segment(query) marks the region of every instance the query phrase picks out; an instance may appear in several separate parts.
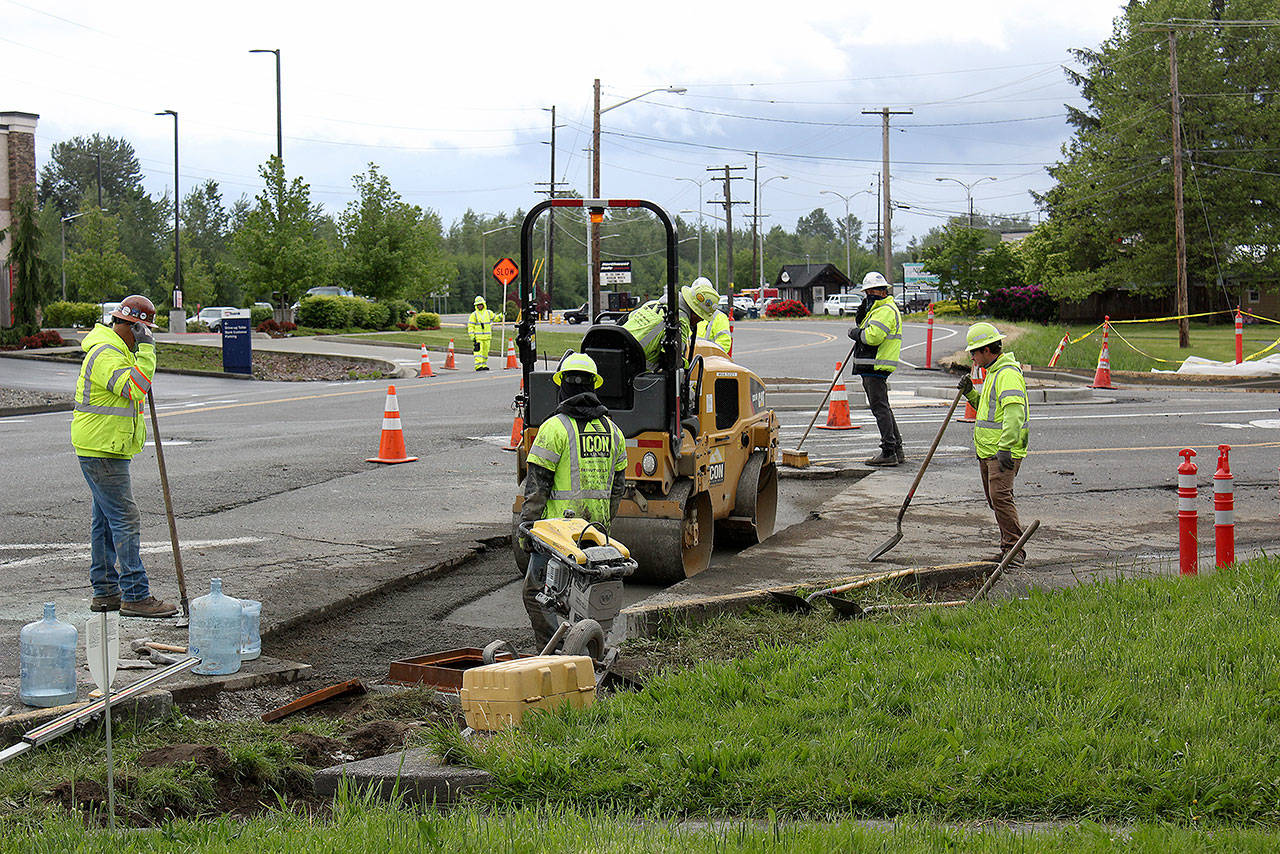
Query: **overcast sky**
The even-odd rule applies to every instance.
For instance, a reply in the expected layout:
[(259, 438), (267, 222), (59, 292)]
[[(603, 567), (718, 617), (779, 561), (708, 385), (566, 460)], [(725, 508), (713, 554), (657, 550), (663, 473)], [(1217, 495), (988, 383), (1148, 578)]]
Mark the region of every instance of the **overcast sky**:
[[(891, 137), (893, 198), (912, 208), (894, 215), (902, 243), (965, 208), (965, 189), (938, 176), (984, 181), (972, 193), (979, 213), (1034, 213), (1028, 190), (1047, 187), (1045, 171), (1069, 136), (1062, 104), (1080, 102), (1061, 71), (1071, 48), (1095, 46), (1110, 34), (1118, 0), (996, 2), (992, 0), (900, 0), (896, 2), (560, 3), (222, 2), (215, 4), (0, 0), (0, 109), (38, 113), (37, 158), (42, 165), (54, 142), (96, 132), (124, 137), (136, 147), (151, 192), (172, 188), (172, 119), (152, 114), (167, 108), (180, 112), (182, 191), (210, 177), (220, 182), (226, 201), (259, 191), (258, 167), (275, 149), (274, 58), (247, 53), (252, 48), (282, 49), (285, 169), (311, 183), (314, 198), (335, 213), (352, 198), (351, 177), (377, 162), (407, 201), (439, 211), (446, 226), (468, 208), (492, 214), (535, 203), (535, 182), (549, 180), (549, 106), (557, 106), (557, 181), (588, 195), (592, 78), (601, 77), (606, 107), (657, 86), (687, 86), (686, 95), (657, 93), (604, 114), (602, 195), (652, 198), (673, 212), (698, 207), (699, 188), (676, 177), (704, 181), (707, 166), (749, 166), (759, 150), (760, 181), (780, 175), (760, 191), (765, 223), (794, 227), (797, 217), (819, 206), (842, 216), (845, 203), (822, 189), (848, 194), (871, 188), (881, 159), (880, 120), (862, 109), (911, 109), (913, 114), (894, 117)], [(850, 211), (874, 225), (875, 192), (853, 198)], [(749, 181), (738, 181), (734, 197), (751, 198)], [(703, 201), (721, 196), (708, 184)]]

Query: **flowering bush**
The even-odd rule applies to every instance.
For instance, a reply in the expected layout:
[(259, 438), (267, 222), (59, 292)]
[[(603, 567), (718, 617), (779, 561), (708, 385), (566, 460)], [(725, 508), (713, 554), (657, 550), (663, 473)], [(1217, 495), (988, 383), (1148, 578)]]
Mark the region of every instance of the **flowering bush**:
[(997, 318), (1015, 321), (1030, 321), (1040, 323), (1049, 323), (1057, 317), (1058, 302), (1038, 285), (1027, 286), (1012, 286), (998, 289), (989, 293), (982, 307), (985, 312)]
[(58, 332), (54, 330), (43, 330), (30, 335), (24, 336), (19, 340), (23, 349), (38, 349), (46, 347), (56, 347), (63, 346), (64, 341)]
[(765, 310), (766, 317), (805, 317), (810, 315), (810, 311), (800, 301), (788, 299), (773, 303)]
[(279, 323), (273, 319), (269, 319), (261, 322), (256, 326), (256, 331), (268, 334), (274, 338), (284, 337), (289, 333), (295, 331), (297, 327), (295, 323), (289, 322)]

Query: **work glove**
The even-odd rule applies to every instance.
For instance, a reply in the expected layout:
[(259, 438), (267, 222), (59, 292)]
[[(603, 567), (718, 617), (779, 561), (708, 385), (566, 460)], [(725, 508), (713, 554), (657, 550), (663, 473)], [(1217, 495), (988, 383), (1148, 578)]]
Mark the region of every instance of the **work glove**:
[(974, 390), (974, 385), (971, 376), (966, 374), (960, 380), (957, 387), (961, 393), (967, 396), (969, 394)]
[(861, 343), (862, 329), (856, 326), (850, 328), (848, 332), (848, 337), (856, 343)]
[(154, 345), (155, 342), (154, 335), (150, 327), (139, 321), (135, 321), (132, 325), (133, 336), (136, 344), (149, 344)]
[(481, 344), (479, 339), (473, 339), (473, 353), (479, 352), (481, 348)]
[(526, 554), (531, 554), (535, 551), (531, 540), (528, 536), (522, 534), (518, 537), (517, 544)]
[(996, 456), (1002, 470), (1007, 471), (1011, 471), (1015, 468), (1014, 461), (1010, 450), (998, 450)]

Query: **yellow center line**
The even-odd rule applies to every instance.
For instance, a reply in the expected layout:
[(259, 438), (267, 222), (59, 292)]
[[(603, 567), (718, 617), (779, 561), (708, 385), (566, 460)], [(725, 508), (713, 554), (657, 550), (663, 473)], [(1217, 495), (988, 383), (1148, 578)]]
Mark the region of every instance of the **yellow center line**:
[(836, 340), (836, 336), (822, 332), (799, 330), (786, 330), (793, 334), (817, 336), (820, 340), (801, 344), (790, 345), (761, 349), (751, 349), (739, 350), (734, 354), (753, 355), (763, 353), (774, 352), (807, 347), (830, 342)]

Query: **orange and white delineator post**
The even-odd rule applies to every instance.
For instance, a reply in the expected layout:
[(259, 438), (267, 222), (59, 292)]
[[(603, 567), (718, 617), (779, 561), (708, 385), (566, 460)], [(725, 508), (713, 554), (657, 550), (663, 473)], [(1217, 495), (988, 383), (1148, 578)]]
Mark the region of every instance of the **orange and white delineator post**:
[(432, 368), (427, 347), (425, 343), (421, 345), (420, 369), (419, 378), (430, 377), (434, 377), (435, 374)]
[(1063, 338), (1059, 343), (1053, 355), (1049, 361), (1047, 367), (1055, 367), (1060, 357), (1070, 340), (1070, 334), (1069, 331), (1064, 334)]
[[(973, 383), (974, 388), (980, 395), (985, 381), (986, 371), (984, 368), (980, 368), (975, 364), (971, 364), (970, 378)], [(966, 404), (965, 411), (959, 421), (963, 423), (972, 423), (976, 422), (977, 411), (973, 404), (969, 402), (966, 396)]]
[(447, 370), (457, 370), (455, 359), (455, 353), (454, 340), (451, 336), (446, 353), (446, 359), (443, 368)]
[(389, 385), (385, 407), (379, 451), (377, 457), (365, 459), (366, 461), (387, 464), (394, 464), (415, 461), (420, 458), (407, 455), (403, 434), (395, 386)]
[(1236, 355), (1236, 364), (1242, 364), (1244, 360), (1243, 349), (1243, 327), (1242, 314), (1238, 305), (1235, 314), (1235, 333)]
[(513, 338), (508, 340), (507, 345), (506, 362), (503, 370), (518, 369), (519, 367)]
[(1192, 449), (1186, 448), (1178, 452), (1184, 461), (1178, 466), (1178, 510), (1179, 552), (1180, 574), (1185, 575), (1198, 575), (1198, 514), (1196, 506), (1197, 496), (1197, 467), (1191, 460), (1197, 453)]
[(927, 327), (925, 370), (933, 370), (932, 361), (934, 328), (935, 320), (934, 303), (930, 302), (928, 306)]
[(1220, 568), (1235, 563), (1234, 544), (1234, 513), (1233, 476), (1229, 467), (1229, 457), (1230, 445), (1218, 445), (1220, 455), (1214, 477), (1214, 491), (1216, 566)]
[(844, 430), (859, 429), (862, 425), (852, 425), (850, 418), (850, 412), (846, 387), (839, 378), (843, 370), (843, 363), (837, 362), (835, 374), (837, 379), (832, 389), (827, 422), (825, 425), (818, 425), (819, 429), (836, 430)]
[(1109, 352), (1109, 315), (1104, 318), (1102, 343), (1094, 380), (1090, 388), (1115, 389), (1111, 382)]

